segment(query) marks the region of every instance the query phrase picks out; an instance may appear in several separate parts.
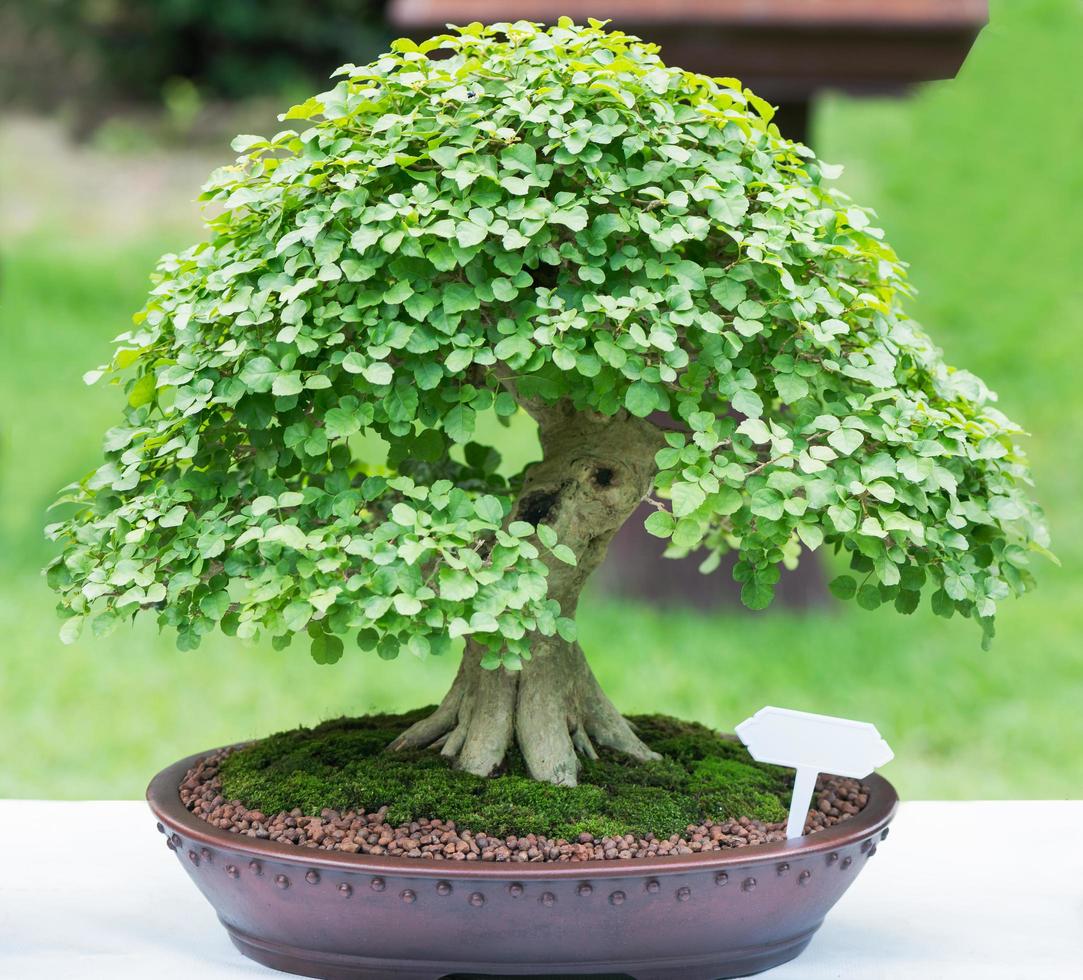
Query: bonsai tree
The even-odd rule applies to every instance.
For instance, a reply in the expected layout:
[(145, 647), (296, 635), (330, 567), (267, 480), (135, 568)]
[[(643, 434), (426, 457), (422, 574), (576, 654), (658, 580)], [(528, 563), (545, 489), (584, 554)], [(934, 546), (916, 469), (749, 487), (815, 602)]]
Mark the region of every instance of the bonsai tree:
[[(771, 124), (772, 108), (732, 79), (697, 76), (662, 64), (654, 47), (593, 22), (582, 28), (564, 19), (550, 30), (528, 23), (470, 26), (420, 44), (401, 39), (373, 65), (340, 68), (336, 86), (285, 113), (304, 128), (234, 141), (240, 157), (206, 185), (208, 240), (160, 262), (148, 301), (99, 375), (125, 387), (124, 420), (105, 435), (105, 463), (63, 495), (71, 515), (50, 529), (64, 549), (48, 570), (72, 640), (86, 623), (97, 637), (147, 609), (189, 650), (214, 629), (248, 640), (267, 635), (278, 649), (304, 631), (318, 664), (338, 661), (348, 641), (385, 658), (461, 652), (460, 670), (442, 703), (391, 746), (435, 746), (458, 767), (483, 776), (496, 772), (514, 739), (535, 779), (574, 785), (578, 758), (604, 746), (642, 760), (654, 756), (602, 691), (575, 637), (579, 593), (618, 529), (645, 499), (655, 505), (646, 525), (677, 556), (701, 549), (706, 573), (732, 548), (745, 604), (767, 607), (782, 564), (823, 546), (843, 553), (853, 571), (832, 583), (838, 596), (911, 614), (925, 592), (938, 615), (971, 617), (989, 640), (998, 601), (1032, 586), (1027, 559), (1047, 544), (1038, 509), (1021, 492), (1028, 479), (1016, 427), (993, 406), (994, 396), (973, 374), (952, 369), (904, 310), (905, 270), (865, 211), (827, 183), (837, 174)], [(498, 452), (477, 438), (479, 417), (506, 420), (523, 411), (536, 422), (543, 457), (512, 479), (500, 475)]]

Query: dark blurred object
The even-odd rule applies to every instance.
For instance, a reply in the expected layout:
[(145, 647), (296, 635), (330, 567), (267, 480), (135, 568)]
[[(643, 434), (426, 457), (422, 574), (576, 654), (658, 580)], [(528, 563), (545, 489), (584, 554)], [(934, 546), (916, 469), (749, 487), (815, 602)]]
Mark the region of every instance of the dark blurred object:
[[(817, 94), (827, 89), (865, 95), (901, 93), (916, 82), (954, 78), (988, 16), (987, 0), (591, 0), (587, 3), (550, 0), (388, 0), (387, 15), (391, 28), (417, 39), (441, 32), (446, 24), (525, 20), (551, 23), (564, 14), (581, 23), (589, 17), (612, 20), (612, 26), (658, 44), (667, 62), (691, 71), (738, 78), (759, 95), (778, 106), (775, 121), (785, 136), (809, 143), (810, 108)], [(703, 555), (670, 562), (661, 558), (665, 543), (647, 534), (642, 523), (652, 508), (644, 504), (615, 537), (598, 578), (606, 590), (660, 604), (682, 604), (702, 608), (739, 603), (731, 573), (735, 558), (728, 555), (717, 572), (704, 576), (697, 571)], [(828, 597), (822, 563), (806, 552), (796, 571), (783, 571), (775, 601), (791, 608), (824, 604)]]
[(860, 94), (896, 93), (917, 82), (954, 78), (988, 16), (988, 0), (592, 0), (586, 3), (540, 0), (388, 0), (387, 13), (390, 26), (415, 38), (431, 35), (450, 23), (527, 20), (551, 23), (564, 14), (580, 22), (590, 17), (611, 19), (613, 26), (660, 45), (666, 62), (699, 73), (737, 77), (760, 96), (779, 106), (778, 123), (787, 137), (807, 140), (809, 105), (815, 95), (826, 88)]
[[(17, 46), (44, 52), (52, 59), (52, 76), (69, 82), (61, 87), (41, 87), (35, 76), (42, 73), (9, 42), (0, 41), (5, 57), (5, 93), (13, 102), (41, 110), (74, 104), (85, 129), (87, 116), (96, 121), (125, 108), (162, 104), (179, 82), (191, 84), (205, 101), (288, 95), (304, 98), (315, 88), (322, 89), (331, 71), (345, 62), (365, 63), (381, 53), (388, 42), (383, 19), (385, 0), (76, 0), (11, 0), (4, 5), (3, 26), (20, 39)], [(80, 67), (75, 84), (66, 71), (73, 61)]]

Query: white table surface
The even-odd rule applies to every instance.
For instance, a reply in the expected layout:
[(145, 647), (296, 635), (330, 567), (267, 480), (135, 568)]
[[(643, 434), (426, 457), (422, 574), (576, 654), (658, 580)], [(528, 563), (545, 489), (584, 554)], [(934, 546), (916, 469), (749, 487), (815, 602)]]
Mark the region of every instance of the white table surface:
[[(887, 842), (833, 911), (804, 954), (763, 976), (778, 980), (1083, 980), (1083, 802), (904, 803)], [(143, 802), (72, 802), (0, 801), (0, 976), (6, 980), (193, 980), (282, 977), (241, 957), (231, 945), (211, 909), (163, 843)]]

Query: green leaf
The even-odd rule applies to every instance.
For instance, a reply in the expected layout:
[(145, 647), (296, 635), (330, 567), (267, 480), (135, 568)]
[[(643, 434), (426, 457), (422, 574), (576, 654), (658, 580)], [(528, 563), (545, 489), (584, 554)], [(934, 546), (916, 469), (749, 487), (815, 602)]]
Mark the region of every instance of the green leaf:
[(574, 566), (577, 565), (577, 560), (575, 555), (571, 548), (562, 544), (558, 544), (551, 549), (551, 554), (563, 563)]
[(625, 395), (624, 403), (629, 412), (637, 417), (644, 418), (656, 409), (657, 405), (656, 393), (653, 387), (646, 382), (638, 381), (630, 385)]
[(188, 513), (187, 508), (182, 505), (176, 505), (160, 517), (158, 523), (163, 527), (175, 527), (180, 525), (184, 520)]
[(799, 537), (808, 549), (813, 551), (819, 548), (822, 543), (824, 538), (824, 534), (821, 528), (817, 525), (802, 522), (797, 525), (796, 530)]
[(734, 317), (733, 321), (733, 325), (736, 331), (742, 336), (746, 338), (750, 338), (762, 332), (764, 328), (763, 323), (757, 320), (748, 320), (741, 317)]
[(461, 222), (456, 229), (456, 239), (461, 248), (469, 248), (480, 243), (485, 240), (487, 234), (486, 229), (469, 222)]
[(307, 536), (297, 525), (287, 524), (276, 525), (265, 531), (263, 538), (264, 542), (280, 544), (298, 550), (305, 550), (308, 545)]
[(870, 583), (861, 587), (858, 591), (856, 599), (859, 606), (869, 611), (876, 610), (882, 603), (882, 598), (880, 588)]
[(279, 369), (270, 358), (263, 356), (258, 356), (246, 362), (240, 373), (240, 380), (245, 384), (247, 388), (255, 392), (269, 392), (279, 373)]
[(295, 633), (305, 628), (312, 616), (313, 608), (307, 601), (297, 600), (289, 604), (283, 611), (283, 619), (288, 628)]
[(440, 569), (439, 576), (439, 589), (441, 598), (450, 601), (459, 602), (471, 599), (478, 592), (478, 584), (466, 571), (445, 566)]
[(691, 517), (686, 517), (677, 521), (672, 537), (673, 546), (684, 549), (690, 549), (698, 546), (703, 537), (704, 528), (700, 521)]
[(491, 524), (498, 525), (503, 521), (504, 513), (503, 507), (498, 498), (487, 495), (478, 498), (474, 503), (474, 509), (477, 516)]
[(446, 314), (451, 315), (467, 311), (476, 310), (480, 308), (480, 300), (473, 286), (463, 283), (452, 283), (443, 290), (443, 307)]
[(437, 302), (431, 293), (415, 293), (404, 301), (403, 306), (407, 313), (416, 320), (421, 321), (425, 321)]
[(775, 386), (782, 400), (788, 404), (793, 404), (806, 396), (810, 390), (806, 380), (795, 374), (778, 374), (774, 380)]
[(741, 601), (749, 609), (760, 610), (769, 606), (773, 598), (774, 592), (774, 586), (757, 579), (751, 579), (743, 584), (741, 591)]
[(673, 515), (669, 511), (661, 510), (656, 510), (647, 517), (644, 523), (646, 530), (655, 537), (663, 538), (669, 538), (672, 534), (676, 525)]
[(277, 375), (272, 385), (272, 393), (278, 396), (287, 396), (300, 394), (304, 389), (299, 372), (288, 372)]
[(128, 404), (133, 408), (138, 408), (153, 402), (155, 398), (156, 386), (154, 372), (148, 372), (135, 381), (130, 388), (128, 396)]
[(343, 653), (343, 643), (338, 637), (331, 634), (317, 631), (313, 633), (310, 629), (311, 642), (310, 651), (312, 659), (318, 664), (327, 665), (336, 663), (341, 657)]
[(747, 197), (742, 193), (737, 195), (712, 199), (708, 206), (708, 213), (714, 220), (729, 226), (735, 226), (739, 224), (743, 216), (747, 213), (749, 205)]
[(223, 590), (204, 596), (200, 601), (199, 606), (200, 610), (203, 614), (216, 621), (222, 618), (230, 606), (230, 600), (227, 592)]
[(864, 435), (861, 431), (850, 428), (840, 428), (828, 434), (827, 439), (829, 445), (843, 455), (850, 455), (864, 442)]
[(342, 366), (345, 371), (352, 374), (361, 374), (366, 368), (367, 362), (363, 355), (357, 352), (349, 352), (342, 361)]
[(379, 386), (391, 384), (393, 380), (394, 374), (391, 365), (381, 361), (376, 361), (366, 366), (361, 373), (371, 384)]
[(549, 218), (550, 224), (560, 224), (575, 232), (581, 231), (586, 227), (588, 220), (588, 213), (583, 207), (577, 206), (572, 208), (554, 212)]
[(769, 487), (757, 489), (752, 495), (750, 501), (750, 512), (767, 520), (776, 521), (780, 519), (784, 512), (784, 499), (781, 493)]
[(460, 444), (468, 442), (473, 435), (475, 426), (476, 413), (471, 407), (463, 405), (456, 405), (447, 412), (444, 419), (444, 430), (453, 441)]
[(915, 591), (901, 590), (896, 596), (894, 601), (895, 609), (900, 613), (906, 615), (912, 614), (918, 607), (920, 600), (920, 593)]
[(678, 518), (689, 515), (699, 508), (706, 500), (706, 495), (700, 486), (696, 484), (677, 482), (671, 487), (670, 491), (673, 507), (673, 515)]
[(829, 589), (834, 596), (841, 600), (847, 600), (853, 598), (857, 591), (857, 582), (852, 576), (846, 575), (840, 575), (831, 581), (828, 586)]
[(422, 610), (422, 603), (414, 596), (401, 593), (394, 596), (393, 603), (395, 609), (400, 615), (408, 617), (414, 616)]
[(63, 644), (69, 645), (75, 642), (80, 636), (85, 619), (85, 616), (72, 616), (64, 620), (59, 632), (60, 639)]
[(758, 394), (752, 390), (744, 389), (738, 389), (731, 401), (732, 409), (750, 418), (759, 418), (763, 413), (763, 404)]
[(328, 410), (324, 417), (324, 424), (327, 437), (331, 439), (346, 438), (355, 434), (360, 431), (361, 426), (355, 414), (340, 407)]

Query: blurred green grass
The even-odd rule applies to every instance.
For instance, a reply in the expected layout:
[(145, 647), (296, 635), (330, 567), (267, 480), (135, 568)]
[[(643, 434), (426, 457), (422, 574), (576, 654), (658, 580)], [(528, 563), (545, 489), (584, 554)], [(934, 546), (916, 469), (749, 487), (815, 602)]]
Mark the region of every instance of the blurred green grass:
[[(608, 691), (627, 712), (660, 710), (728, 728), (767, 702), (875, 720), (897, 752), (886, 773), (907, 797), (967, 798), (1079, 796), (1083, 780), (1083, 531), (1078, 486), (1083, 470), (1083, 274), (1083, 87), (1083, 7), (1069, 0), (999, 2), (958, 81), (927, 86), (908, 101), (829, 98), (819, 108), (815, 138), (822, 156), (848, 166), (842, 182), (858, 201), (875, 207), (921, 292), (913, 308), (954, 362), (982, 375), (1001, 394), (1003, 408), (1035, 433), (1028, 445), (1063, 567), (1039, 567), (1040, 591), (1003, 609), (994, 650), (983, 655), (972, 624), (840, 607), (812, 613), (711, 614), (643, 608), (593, 595), (580, 612), (584, 645)], [(332, 669), (314, 666), (301, 645), (281, 653), (220, 638), (183, 655), (148, 622), (103, 641), (60, 645), (52, 599), (37, 572), (51, 553), (40, 532), (55, 490), (95, 465), (102, 434), (115, 420), (118, 392), (81, 385), (81, 374), (105, 358), (109, 342), (140, 303), (156, 255), (188, 244), (197, 229), (191, 197), (216, 159), (193, 150), (134, 157), (66, 146), (51, 128), (21, 120), (0, 134), (0, 168), (5, 173), (4, 244), (0, 260), (0, 495), (0, 796), (135, 797), (156, 768), (195, 750), (345, 713), (404, 709), (435, 700), (450, 681), (452, 662), (381, 662), (357, 652)]]

